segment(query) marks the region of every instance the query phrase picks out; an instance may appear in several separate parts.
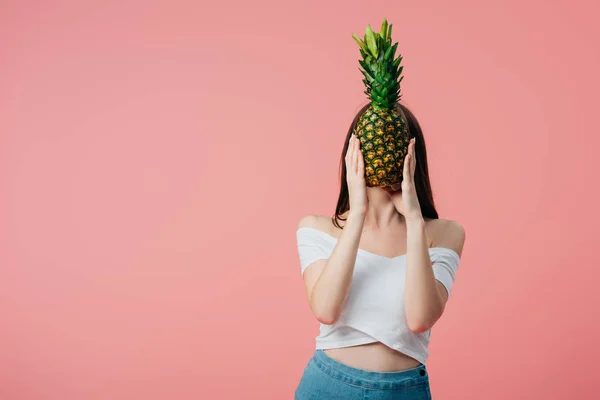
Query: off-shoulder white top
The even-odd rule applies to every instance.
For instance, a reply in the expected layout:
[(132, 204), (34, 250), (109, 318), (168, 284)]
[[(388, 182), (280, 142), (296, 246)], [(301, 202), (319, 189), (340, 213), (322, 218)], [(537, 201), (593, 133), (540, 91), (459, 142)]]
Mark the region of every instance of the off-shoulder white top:
[[(429, 353), (428, 348), (430, 341), (431, 329), (422, 333), (414, 333), (408, 327), (404, 311), (403, 297), (406, 271), (405, 255), (390, 258), (372, 253), (359, 248), (357, 254), (350, 291), (339, 319), (332, 325), (320, 324), (320, 333), (316, 338), (316, 349), (338, 348), (376, 342), (380, 342), (425, 364)], [(297, 244), (302, 274), (310, 264), (320, 259), (328, 259), (333, 251), (338, 239), (320, 230), (308, 227), (297, 228)], [(443, 247), (429, 248), (434, 276), (446, 287), (450, 296), (460, 259), (459, 255), (452, 249)]]

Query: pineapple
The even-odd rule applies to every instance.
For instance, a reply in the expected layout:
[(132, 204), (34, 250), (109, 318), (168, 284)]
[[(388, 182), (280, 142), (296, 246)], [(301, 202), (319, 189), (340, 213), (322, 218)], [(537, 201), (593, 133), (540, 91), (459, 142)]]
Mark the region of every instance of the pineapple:
[(401, 74), (403, 67), (399, 65), (402, 59), (401, 55), (394, 59), (398, 43), (392, 44), (391, 38), (392, 26), (384, 19), (379, 33), (373, 32), (369, 24), (363, 40), (353, 32), (352, 37), (359, 44), (362, 58), (359, 62), (364, 77), (363, 82), (366, 87), (365, 93), (368, 97), (371, 104), (359, 118), (354, 132), (360, 140), (365, 162), (365, 179), (367, 187), (381, 187), (401, 183), (404, 159), (407, 153), (410, 136), (406, 117), (396, 105), (401, 96), (400, 91)]

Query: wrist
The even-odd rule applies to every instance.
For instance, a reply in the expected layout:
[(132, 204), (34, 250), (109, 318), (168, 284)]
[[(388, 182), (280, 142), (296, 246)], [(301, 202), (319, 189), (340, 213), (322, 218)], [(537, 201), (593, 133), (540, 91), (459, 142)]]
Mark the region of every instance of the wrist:
[(364, 221), (366, 215), (366, 211), (360, 210), (356, 210), (350, 209), (349, 214), (348, 212), (347, 220), (351, 220)]
[(419, 226), (424, 225), (424, 219), (421, 213), (417, 213), (413, 214), (409, 214), (405, 216), (405, 220), (407, 225), (415, 226)]

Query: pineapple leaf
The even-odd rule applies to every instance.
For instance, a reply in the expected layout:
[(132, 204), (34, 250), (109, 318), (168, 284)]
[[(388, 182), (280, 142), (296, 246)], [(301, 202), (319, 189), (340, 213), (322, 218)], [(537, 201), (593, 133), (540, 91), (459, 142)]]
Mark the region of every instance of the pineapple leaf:
[(397, 70), (395, 78), (397, 78), (401, 75), (403, 68), (403, 66), (399, 67), (401, 68), (397, 68), (399, 69)]
[(397, 41), (393, 46), (389, 47), (387, 51), (386, 52), (385, 59), (388, 61), (392, 60), (394, 57), (397, 49), (398, 43)]
[(387, 31), (387, 41), (390, 41), (391, 43), (391, 39), (392, 29), (393, 25), (391, 24), (390, 24)]
[(357, 35), (354, 33), (352, 33), (352, 35), (353, 39), (357, 42), (361, 49), (361, 50), (366, 52), (368, 51), (367, 46), (363, 40)]
[(361, 73), (365, 76), (370, 86), (374, 80), (374, 78), (367, 72), (363, 70), (361, 70)]
[(384, 17), (380, 31), (380, 34), (384, 42), (387, 42), (387, 26), (388, 24), (386, 19)]
[(377, 43), (376, 42), (374, 34), (370, 26), (371, 25), (367, 25), (365, 37), (366, 38), (366, 42), (371, 53), (373, 57), (377, 57), (378, 53)]
[(391, 57), (392, 52), (394, 48), (393, 47), (389, 47), (385, 52), (384, 57), (385, 60), (389, 60)]
[(370, 71), (371, 69), (369, 64), (363, 60), (359, 60), (359, 64), (367, 71)]

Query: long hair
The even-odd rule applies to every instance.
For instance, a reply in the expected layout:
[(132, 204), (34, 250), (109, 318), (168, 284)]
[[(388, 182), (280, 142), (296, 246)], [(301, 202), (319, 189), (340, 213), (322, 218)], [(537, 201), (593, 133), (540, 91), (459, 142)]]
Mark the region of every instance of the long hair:
[[(433, 219), (438, 219), (439, 217), (435, 208), (428, 170), (427, 158), (425, 142), (421, 128), (413, 113), (404, 104), (396, 103), (406, 117), (411, 138), (416, 137), (415, 149), (416, 165), (414, 178), (416, 191), (421, 210), (423, 217)], [(355, 130), (357, 124), (361, 116), (371, 104), (367, 103), (355, 116), (349, 128), (343, 147), (340, 163), (340, 178), (341, 186), (335, 213), (331, 220), (335, 227), (342, 228), (339, 224), (338, 220), (346, 221), (340, 216), (349, 210), (349, 194), (346, 176), (345, 153), (346, 155), (350, 137)]]

